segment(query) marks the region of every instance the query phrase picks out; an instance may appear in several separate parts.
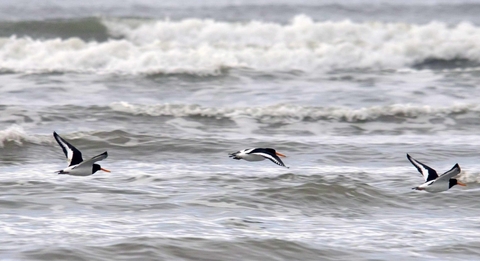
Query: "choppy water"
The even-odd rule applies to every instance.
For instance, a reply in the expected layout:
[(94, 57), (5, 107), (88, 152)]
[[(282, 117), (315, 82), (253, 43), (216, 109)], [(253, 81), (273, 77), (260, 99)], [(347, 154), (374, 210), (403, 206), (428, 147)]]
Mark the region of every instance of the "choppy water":
[[(386, 260), (478, 260), (480, 235), (480, 166), (479, 159), (480, 93), (480, 2), (476, 1), (374, 1), (233, 1), (123, 1), (0, 1), (0, 260)], [(78, 147), (87, 158), (108, 150), (110, 156), (100, 164), (113, 172), (84, 177), (57, 175), (53, 172), (66, 166), (64, 156), (51, 135), (54, 130)], [(406, 152), (442, 173), (458, 162), (462, 168), (461, 181), (469, 185), (465, 188), (457, 186), (445, 193), (431, 194), (410, 190), (423, 179), (405, 157)], [(228, 153), (251, 147), (273, 147), (288, 156), (284, 161), (290, 170), (267, 162), (236, 161), (228, 158)]]

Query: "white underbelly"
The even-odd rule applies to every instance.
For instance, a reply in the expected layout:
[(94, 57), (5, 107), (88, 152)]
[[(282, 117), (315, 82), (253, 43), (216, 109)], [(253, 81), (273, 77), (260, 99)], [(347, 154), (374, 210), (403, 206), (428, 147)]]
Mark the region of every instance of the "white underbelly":
[(433, 193), (445, 191), (449, 189), (449, 183), (442, 182), (442, 183), (435, 182), (431, 185), (426, 187), (425, 190), (425, 191)]
[(76, 176), (87, 176), (92, 175), (92, 167), (90, 166), (77, 166), (73, 168), (71, 167), (67, 168), (63, 171), (68, 172), (65, 174)]

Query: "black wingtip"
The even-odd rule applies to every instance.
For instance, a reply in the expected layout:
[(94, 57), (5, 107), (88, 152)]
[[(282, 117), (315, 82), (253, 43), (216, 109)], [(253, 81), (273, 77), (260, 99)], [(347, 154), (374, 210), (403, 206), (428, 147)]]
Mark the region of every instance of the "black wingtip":
[(415, 159), (407, 153), (406, 155), (408, 160), (412, 163), (411, 164), (415, 165), (414, 161), (418, 162), (419, 161)]
[(61, 140), (61, 136), (55, 131), (53, 133), (54, 138), (56, 139), (60, 138)]
[(458, 163), (456, 163), (453, 168), (458, 168), (459, 170), (460, 172), (461, 170), (461, 169)]

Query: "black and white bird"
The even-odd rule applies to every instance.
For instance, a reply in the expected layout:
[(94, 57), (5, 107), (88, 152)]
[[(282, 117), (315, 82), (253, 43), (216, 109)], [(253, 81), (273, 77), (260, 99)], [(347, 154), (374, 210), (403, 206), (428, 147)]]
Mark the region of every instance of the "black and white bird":
[(59, 145), (62, 149), (69, 163), (68, 167), (55, 173), (61, 174), (65, 174), (77, 176), (88, 176), (94, 174), (96, 171), (101, 170), (107, 172), (111, 172), (108, 170), (103, 168), (98, 164), (94, 162), (100, 161), (108, 157), (107, 151), (92, 158), (83, 162), (82, 154), (79, 150), (59, 136), (55, 131), (53, 135)]
[(408, 154), (407, 155), (408, 160), (417, 168), (417, 170), (424, 176), (425, 182), (421, 185), (411, 189), (418, 190), (424, 190), (433, 193), (445, 191), (456, 185), (466, 186), (466, 184), (460, 182), (456, 179), (452, 178), (457, 175), (461, 172), (460, 165), (459, 167), (458, 163), (451, 169), (440, 176), (439, 177), (435, 170), (413, 158)]
[(249, 148), (251, 149), (246, 149), (233, 153), (232, 153), (228, 156), (234, 159), (238, 160), (243, 159), (247, 161), (261, 161), (267, 159), (278, 165), (282, 166), (287, 168), (279, 157), (279, 156), (283, 157), (287, 157), (286, 156), (282, 154), (271, 148)]

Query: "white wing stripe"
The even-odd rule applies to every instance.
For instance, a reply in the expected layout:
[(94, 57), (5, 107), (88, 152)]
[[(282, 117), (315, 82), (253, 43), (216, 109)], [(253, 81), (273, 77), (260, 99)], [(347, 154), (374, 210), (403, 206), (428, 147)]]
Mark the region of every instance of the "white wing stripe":
[(414, 158), (410, 158), (412, 159), (412, 163), (418, 168), (421, 170), (421, 174), (422, 174), (425, 180), (426, 181), (427, 181), (429, 174), (428, 168), (427, 170), (422, 164), (421, 164), (416, 160)]
[(67, 155), (66, 155), (69, 162), (69, 164), (70, 164), (73, 158), (73, 152), (69, 147), (67, 144), (65, 144), (62, 138), (59, 138), (59, 140), (63, 148), (67, 151)]
[(285, 166), (284, 165), (280, 163), (277, 159), (269, 154), (258, 152), (256, 153), (251, 153), (254, 154), (259, 155), (269, 159), (276, 163), (277, 164), (281, 166)]

